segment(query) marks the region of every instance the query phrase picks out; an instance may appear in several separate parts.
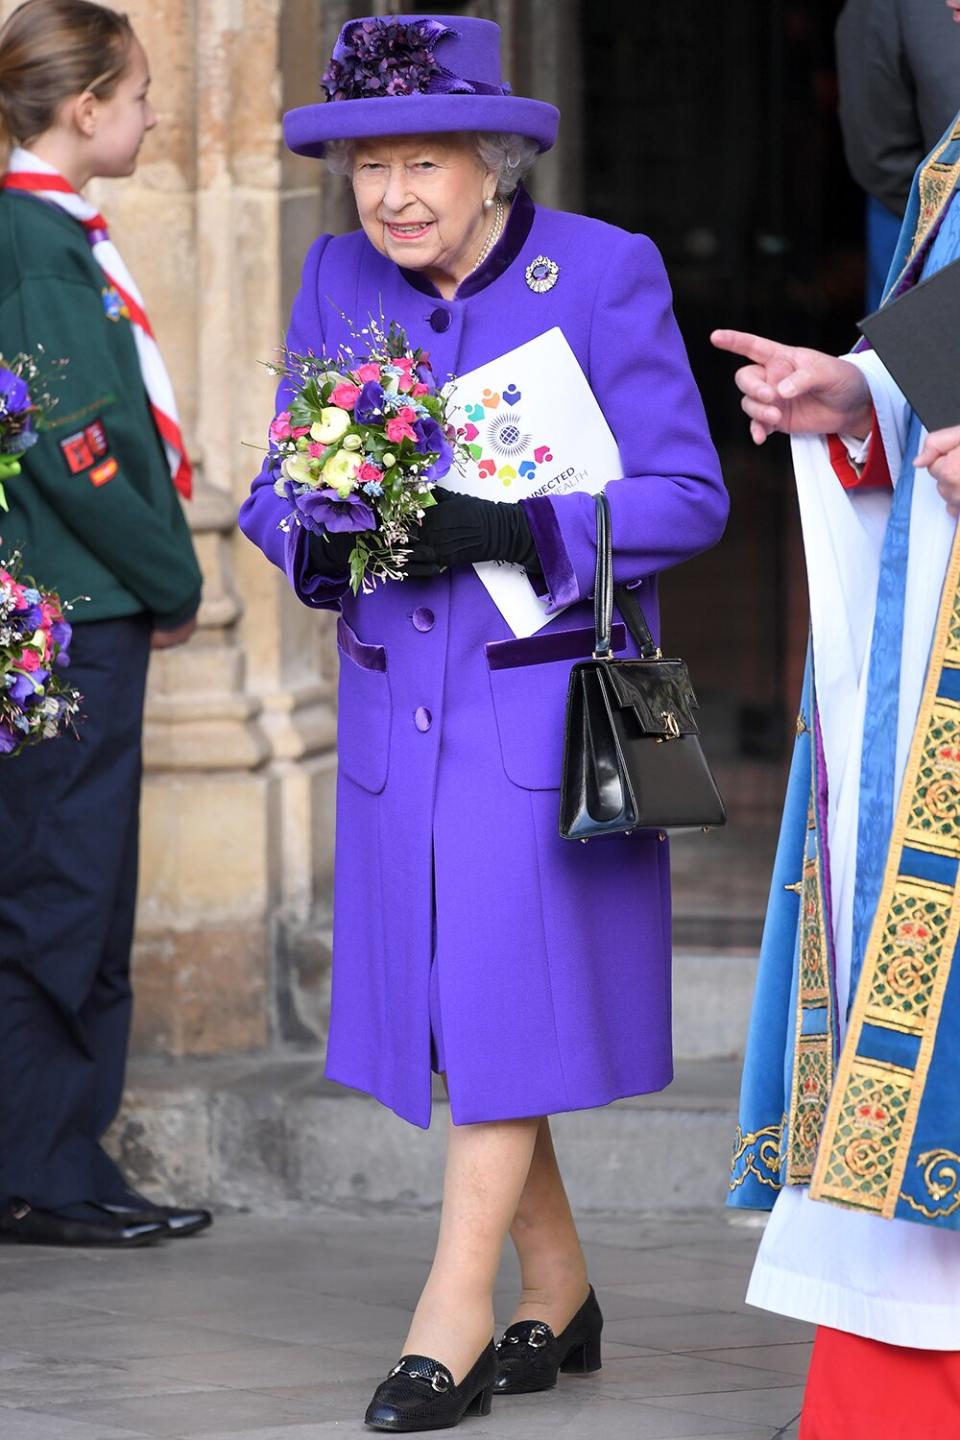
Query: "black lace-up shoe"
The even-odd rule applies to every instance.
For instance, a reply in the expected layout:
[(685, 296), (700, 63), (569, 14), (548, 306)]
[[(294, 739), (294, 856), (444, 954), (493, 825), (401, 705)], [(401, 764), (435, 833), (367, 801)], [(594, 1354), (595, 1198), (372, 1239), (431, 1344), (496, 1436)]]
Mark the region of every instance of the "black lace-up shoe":
[(14, 1201), (0, 1213), (0, 1241), (33, 1245), (129, 1248), (145, 1246), (170, 1237), (166, 1225), (156, 1221), (130, 1217), (122, 1218), (109, 1215), (95, 1206), (76, 1206), (66, 1213), (35, 1208), (24, 1202)]
[(558, 1337), (548, 1324), (537, 1321), (520, 1321), (507, 1328), (497, 1346), (499, 1366), (495, 1387), (495, 1394), (519, 1394), (549, 1389), (556, 1385), (559, 1372), (574, 1374), (593, 1373), (601, 1368), (601, 1336), (603, 1318), (592, 1286), (588, 1298)]
[(467, 1415), (489, 1415), (498, 1366), (496, 1349), (491, 1341), (460, 1385), (454, 1385), (451, 1373), (442, 1364), (426, 1356), (405, 1355), (377, 1389), (366, 1412), (365, 1424), (374, 1429), (398, 1432), (410, 1432), (454, 1427)]
[(151, 1222), (165, 1225), (171, 1238), (181, 1238), (199, 1233), (212, 1225), (213, 1217), (210, 1211), (199, 1207), (178, 1207), (155, 1204), (138, 1195), (132, 1195), (128, 1201), (111, 1202), (99, 1201), (100, 1208), (109, 1215), (130, 1224)]

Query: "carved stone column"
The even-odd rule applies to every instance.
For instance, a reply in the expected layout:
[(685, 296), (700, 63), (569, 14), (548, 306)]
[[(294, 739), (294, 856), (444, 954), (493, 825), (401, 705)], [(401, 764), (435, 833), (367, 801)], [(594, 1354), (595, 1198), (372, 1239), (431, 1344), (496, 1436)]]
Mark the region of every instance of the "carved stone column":
[(97, 191), (144, 293), (176, 386), (189, 447), (197, 466), (196, 499), (186, 508), (206, 579), (198, 633), (187, 647), (154, 656), (148, 695), (140, 900), (135, 958), (135, 1049), (175, 1055), (259, 1049), (279, 1039), (314, 1041), (324, 1028), (335, 762), (334, 658), (328, 618), (307, 611), (236, 528), (236, 512), (261, 461), (275, 384), (263, 368), (281, 340), (303, 253), (324, 224), (324, 196), (320, 167), (286, 156), (279, 127), (282, 109), (314, 99), (327, 40), (310, 0), (131, 0), (130, 17), (149, 54), (160, 125), (146, 140), (136, 177)]

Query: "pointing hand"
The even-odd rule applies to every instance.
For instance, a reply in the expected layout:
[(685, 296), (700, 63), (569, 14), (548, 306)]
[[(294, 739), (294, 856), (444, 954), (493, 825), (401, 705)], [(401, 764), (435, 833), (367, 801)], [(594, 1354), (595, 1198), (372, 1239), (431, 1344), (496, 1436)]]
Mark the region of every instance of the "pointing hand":
[(710, 340), (716, 348), (747, 358), (751, 363), (737, 371), (734, 379), (743, 396), (741, 406), (750, 419), (750, 435), (758, 446), (776, 431), (788, 434), (848, 434), (864, 439), (872, 427), (872, 407), (868, 384), (859, 369), (848, 361), (810, 349), (789, 346), (752, 334), (731, 330), (714, 330)]

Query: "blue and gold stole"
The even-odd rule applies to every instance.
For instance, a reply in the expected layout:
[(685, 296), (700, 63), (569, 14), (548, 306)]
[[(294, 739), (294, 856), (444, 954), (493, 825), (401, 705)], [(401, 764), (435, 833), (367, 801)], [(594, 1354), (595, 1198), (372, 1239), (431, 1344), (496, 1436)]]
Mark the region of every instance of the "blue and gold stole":
[(926, 682), (891, 837), (885, 871), (836, 1078), (818, 1147), (810, 1196), (883, 1216), (960, 1222), (960, 965), (955, 963), (960, 926), (960, 531), (950, 557)]
[[(872, 876), (858, 847), (858, 893), (866, 876), (866, 918), (861, 917), (862, 944), (855, 946), (852, 1006), (842, 1052), (838, 1054), (836, 996), (830, 936), (829, 866), (813, 665), (808, 658), (803, 704), (775, 868), (743, 1080), (740, 1121), (731, 1171), (729, 1204), (769, 1208), (783, 1184), (809, 1184), (811, 1197), (882, 1216), (960, 1229), (960, 960), (955, 963), (960, 924), (960, 531), (948, 566), (925, 686), (897, 809), (879, 829), (891, 839)], [(889, 300), (917, 281), (960, 180), (960, 118), (918, 174), (886, 294)], [(881, 710), (898, 678), (893, 672), (874, 692), (872, 659), (870, 697)], [(892, 517), (887, 540), (896, 543), (896, 511), (909, 522), (908, 484)], [(879, 724), (878, 745), (890, 723)]]

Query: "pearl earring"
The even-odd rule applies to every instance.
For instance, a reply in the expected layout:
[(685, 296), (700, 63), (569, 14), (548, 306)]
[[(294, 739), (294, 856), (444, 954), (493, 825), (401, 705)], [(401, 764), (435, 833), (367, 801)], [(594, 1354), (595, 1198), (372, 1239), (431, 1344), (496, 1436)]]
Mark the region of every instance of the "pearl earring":
[(486, 212), (493, 208), (494, 200), (492, 197), (486, 197), (483, 201), (483, 208)]

